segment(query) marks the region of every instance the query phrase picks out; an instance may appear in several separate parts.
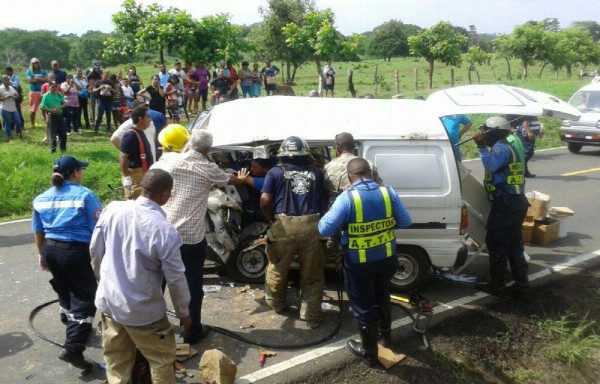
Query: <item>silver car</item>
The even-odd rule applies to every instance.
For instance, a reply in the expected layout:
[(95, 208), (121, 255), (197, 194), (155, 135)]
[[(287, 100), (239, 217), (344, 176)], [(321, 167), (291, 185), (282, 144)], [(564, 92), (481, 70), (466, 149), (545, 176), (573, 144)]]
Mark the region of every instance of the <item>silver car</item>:
[(580, 110), (581, 116), (578, 121), (570, 120), (563, 120), (559, 133), (561, 140), (567, 142), (569, 151), (573, 153), (578, 153), (584, 145), (591, 145), (600, 146), (600, 82), (593, 82), (581, 88), (569, 99), (569, 104)]

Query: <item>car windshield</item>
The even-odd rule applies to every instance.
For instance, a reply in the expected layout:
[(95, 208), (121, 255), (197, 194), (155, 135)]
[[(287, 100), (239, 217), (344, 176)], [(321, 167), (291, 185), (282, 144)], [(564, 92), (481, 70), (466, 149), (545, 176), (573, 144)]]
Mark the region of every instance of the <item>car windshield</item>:
[(592, 112), (590, 111), (600, 112), (600, 90), (596, 91), (579, 91), (573, 96), (569, 102), (569, 104), (583, 112)]

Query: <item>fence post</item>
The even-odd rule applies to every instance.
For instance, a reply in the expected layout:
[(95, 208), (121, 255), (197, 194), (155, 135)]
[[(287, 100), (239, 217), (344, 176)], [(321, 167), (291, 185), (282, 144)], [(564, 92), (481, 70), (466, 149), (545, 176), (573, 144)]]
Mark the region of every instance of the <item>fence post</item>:
[(374, 78), (375, 88), (375, 97), (377, 97), (378, 83), (378, 75), (377, 77), (378, 71), (378, 65), (376, 65)]
[(419, 89), (418, 80), (419, 71), (418, 68), (416, 68), (414, 69), (415, 81), (415, 90), (418, 90)]
[(399, 75), (399, 71), (397, 70), (395, 70), (395, 74), (396, 88), (396, 94), (399, 94), (400, 92), (400, 86)]
[(451, 68), (450, 73), (451, 80), (450, 78), (451, 83), (451, 87), (454, 87), (455, 85), (455, 79), (454, 72), (454, 68)]

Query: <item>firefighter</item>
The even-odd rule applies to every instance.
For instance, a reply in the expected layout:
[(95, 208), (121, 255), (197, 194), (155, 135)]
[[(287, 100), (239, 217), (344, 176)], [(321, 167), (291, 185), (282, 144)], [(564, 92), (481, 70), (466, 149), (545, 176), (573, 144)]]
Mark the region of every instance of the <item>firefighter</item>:
[(344, 279), (354, 318), (360, 332), (361, 342), (350, 340), (347, 345), (351, 352), (362, 358), (369, 366), (377, 365), (378, 338), (383, 346), (389, 347), (391, 343), (391, 309), (389, 283), (398, 267), (394, 229), (405, 228), (412, 224), (410, 215), (404, 207), (400, 199), (392, 187), (378, 185), (373, 179), (370, 165), (364, 158), (354, 158), (347, 163), (348, 178), (352, 189), (339, 195), (329, 211), (319, 222), (319, 232), (324, 236), (331, 236), (342, 227), (341, 243), (344, 249), (343, 265)]
[(286, 291), (288, 279), (288, 272), (293, 258), (297, 253), (300, 266), (301, 307), (300, 318), (308, 323), (309, 328), (314, 329), (320, 324), (322, 317), (321, 305), (324, 285), (324, 250), (321, 244), (317, 227), (320, 216), (326, 208), (326, 195), (323, 182), (323, 175), (320, 169), (313, 166), (309, 148), (304, 140), (296, 136), (290, 136), (282, 142), (277, 155), (280, 161), (279, 165), (272, 168), (267, 173), (261, 195), (260, 205), (264, 215), (272, 224), (267, 236), (266, 250), (269, 263), (266, 273), (265, 290), (267, 303), (277, 313), (283, 312), (286, 306)]
[(528, 265), (524, 256), (524, 248), (522, 240), (522, 226), (529, 204), (524, 194), (525, 183), (524, 174), (525, 169), (523, 155), (516, 145), (507, 141), (512, 129), (508, 121), (503, 117), (496, 116), (488, 118), (480, 133), (474, 136), (474, 140), (478, 147), (485, 172), (484, 183), (491, 205), (487, 226), (486, 244), (489, 252), (490, 280), (486, 283), (478, 283), (477, 288), (491, 294), (501, 294), (505, 292), (505, 283), (504, 279), (508, 261), (515, 282), (509, 293), (516, 296), (525, 296), (529, 288), (528, 275)]

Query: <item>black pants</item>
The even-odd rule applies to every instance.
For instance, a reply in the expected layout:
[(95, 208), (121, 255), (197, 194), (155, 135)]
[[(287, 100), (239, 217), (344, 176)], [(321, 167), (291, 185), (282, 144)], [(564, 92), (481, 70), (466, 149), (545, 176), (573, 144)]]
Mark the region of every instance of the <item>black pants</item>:
[(489, 251), (490, 275), (490, 284), (496, 287), (504, 286), (504, 276), (506, 272), (508, 261), (516, 286), (523, 287), (528, 287), (528, 265), (524, 256), (524, 248), (522, 240), (522, 226), (529, 204), (525, 195), (510, 195), (505, 197), (497, 197), (492, 203), (487, 225), (486, 245)]
[(60, 150), (65, 152), (66, 146), (67, 138), (63, 115), (61, 114), (49, 114), (49, 125), (50, 143), (51, 153), (56, 152), (57, 142), (57, 136), (60, 143)]
[(69, 243), (46, 240), (42, 249), (42, 254), (53, 277), (50, 283), (58, 295), (61, 314), (61, 320), (66, 326), (66, 332), (65, 349), (72, 352), (83, 352), (92, 328), (93, 319), (96, 311), (94, 303), (97, 284), (90, 262), (89, 244), (80, 243)]
[(198, 332), (201, 328), (201, 308), (204, 295), (203, 286), (203, 269), (206, 256), (206, 239), (201, 242), (196, 244), (185, 244), (180, 248), (182, 260), (185, 267), (185, 274), (190, 293), (190, 298), (189, 311), (192, 322), (192, 327), (191, 332)]
[(84, 119), (86, 128), (90, 129), (90, 122), (88, 114), (88, 98), (84, 97), (79, 97), (79, 101), (80, 107), (78, 111), (78, 114), (75, 120), (76, 123), (78, 128), (82, 128), (81, 118), (83, 115)]

